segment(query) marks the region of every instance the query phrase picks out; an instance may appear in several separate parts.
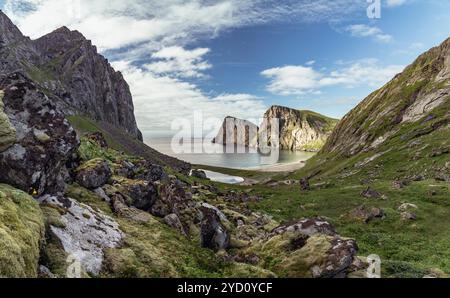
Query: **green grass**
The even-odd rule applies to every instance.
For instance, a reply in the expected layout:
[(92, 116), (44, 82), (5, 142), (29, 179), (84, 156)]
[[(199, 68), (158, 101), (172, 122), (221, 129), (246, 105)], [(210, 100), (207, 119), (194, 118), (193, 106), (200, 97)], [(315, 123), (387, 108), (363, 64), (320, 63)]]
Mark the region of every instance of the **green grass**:
[[(80, 135), (84, 135), (88, 133), (103, 132), (102, 128), (95, 122), (83, 116), (77, 115), (67, 116), (68, 120), (75, 129)], [(113, 137), (108, 134), (103, 133), (106, 141), (110, 147), (119, 151), (124, 151), (124, 147), (117, 141)]]

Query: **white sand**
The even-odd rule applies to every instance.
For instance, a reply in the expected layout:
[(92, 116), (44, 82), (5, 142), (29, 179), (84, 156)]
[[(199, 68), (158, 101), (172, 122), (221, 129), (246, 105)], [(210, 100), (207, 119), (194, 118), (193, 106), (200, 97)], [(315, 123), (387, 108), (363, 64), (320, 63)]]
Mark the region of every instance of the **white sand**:
[(306, 163), (302, 162), (295, 162), (291, 163), (283, 164), (278, 164), (267, 166), (261, 167), (257, 169), (255, 169), (256, 171), (265, 172), (291, 172), (296, 171), (304, 167)]

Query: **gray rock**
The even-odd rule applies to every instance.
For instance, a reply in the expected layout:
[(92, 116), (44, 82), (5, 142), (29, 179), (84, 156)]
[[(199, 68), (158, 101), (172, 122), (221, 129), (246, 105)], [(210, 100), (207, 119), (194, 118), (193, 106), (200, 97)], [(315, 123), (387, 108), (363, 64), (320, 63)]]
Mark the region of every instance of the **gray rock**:
[(409, 212), (402, 212), (401, 214), (401, 218), (404, 220), (416, 220), (417, 218), (416, 214)]
[(105, 160), (101, 159), (95, 159), (90, 161), (89, 161), (79, 167), (75, 172), (75, 179), (77, 183), (86, 188), (91, 189), (96, 189), (106, 184), (108, 180), (112, 175), (111, 169), (110, 169), (108, 164)]
[(203, 206), (200, 209), (202, 213), (203, 217), (201, 224), (201, 239), (202, 247), (209, 248), (218, 251), (223, 250), (228, 248), (230, 244), (230, 235), (226, 228), (221, 222), (220, 218), (215, 209), (210, 208)]
[(123, 237), (123, 234), (119, 227), (118, 223), (108, 216), (99, 211), (97, 211), (86, 205), (69, 198), (50, 196), (47, 195), (39, 199), (40, 203), (56, 206), (67, 211), (61, 218), (65, 228), (51, 226), (52, 233), (60, 240), (65, 252), (69, 254), (73, 259), (79, 262), (84, 271), (96, 275), (101, 271), (104, 254), (103, 249), (118, 247)]
[(374, 189), (370, 187), (368, 187), (368, 188), (361, 192), (361, 196), (365, 197), (366, 198), (381, 198), (382, 196), (383, 195)]
[(209, 180), (205, 172), (205, 171), (202, 170), (192, 169), (190, 173), (190, 176), (201, 179)]
[(323, 234), (332, 236), (337, 234), (334, 228), (328, 221), (321, 218), (314, 218), (312, 219), (306, 219), (295, 222), (282, 225), (274, 229), (272, 232), (273, 235), (282, 234), (288, 232), (298, 232), (305, 235), (310, 236), (317, 234)]
[(52, 100), (37, 89), (35, 84), (20, 73), (14, 73), (7, 75), (0, 75), (0, 89), (4, 90), (4, 110), (16, 132), (16, 137), (13, 145), (0, 154), (0, 181), (14, 186), (24, 191), (39, 195), (45, 193), (62, 193), (65, 187), (64, 176), (66, 165), (79, 145), (76, 133)]
[(186, 232), (185, 232), (182, 224), (178, 216), (177, 215), (172, 213), (173, 214), (170, 214), (165, 217), (164, 218), (164, 222), (169, 226), (177, 230), (183, 234), (184, 235), (186, 235)]

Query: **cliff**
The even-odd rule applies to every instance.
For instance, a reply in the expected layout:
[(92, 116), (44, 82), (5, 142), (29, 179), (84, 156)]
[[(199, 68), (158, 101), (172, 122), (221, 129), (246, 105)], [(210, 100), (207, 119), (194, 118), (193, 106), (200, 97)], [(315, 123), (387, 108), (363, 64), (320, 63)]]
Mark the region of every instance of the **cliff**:
[(225, 118), (223, 123), (216, 137), (213, 141), (213, 143), (228, 145), (230, 144), (239, 145), (250, 147), (256, 147), (258, 144), (258, 140), (257, 135), (259, 130), (258, 126), (248, 121), (229, 116)]
[(272, 121), (275, 119), (279, 119), (278, 125), (279, 131), (279, 145), (282, 150), (290, 150), (319, 151), (322, 147), (334, 128), (338, 121), (338, 120), (327, 117), (314, 112), (298, 110), (280, 106), (273, 106), (264, 114), (264, 120), (261, 126), (260, 131), (261, 134), (267, 134), (270, 145), (272, 142), (271, 138), (272, 130)]
[(128, 85), (120, 72), (116, 72), (105, 58), (98, 53), (96, 47), (80, 33), (76, 31), (71, 31), (65, 27), (60, 28), (36, 40), (31, 40), (23, 35), (4, 13), (0, 11), (0, 72), (5, 73), (16, 71), (25, 74), (44, 90), (51, 97), (55, 97), (58, 106), (62, 106), (67, 114), (80, 114), (100, 122), (104, 121), (124, 130), (137, 139), (142, 140), (142, 135), (137, 126), (135, 118), (132, 97)]

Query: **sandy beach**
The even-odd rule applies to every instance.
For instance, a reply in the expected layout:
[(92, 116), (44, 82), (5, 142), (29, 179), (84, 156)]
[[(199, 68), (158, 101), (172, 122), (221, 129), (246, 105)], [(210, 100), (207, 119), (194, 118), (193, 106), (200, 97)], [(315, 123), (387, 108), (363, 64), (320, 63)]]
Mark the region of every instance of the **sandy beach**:
[(257, 168), (256, 171), (265, 172), (291, 172), (296, 171), (304, 167), (305, 166), (305, 162), (295, 162), (291, 163), (283, 164), (278, 164), (267, 166)]

